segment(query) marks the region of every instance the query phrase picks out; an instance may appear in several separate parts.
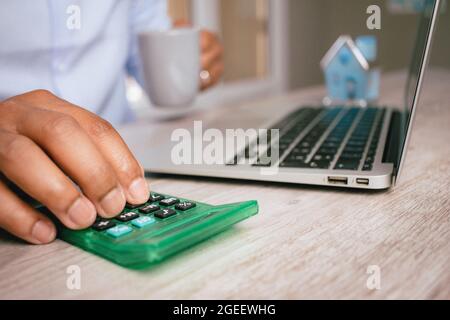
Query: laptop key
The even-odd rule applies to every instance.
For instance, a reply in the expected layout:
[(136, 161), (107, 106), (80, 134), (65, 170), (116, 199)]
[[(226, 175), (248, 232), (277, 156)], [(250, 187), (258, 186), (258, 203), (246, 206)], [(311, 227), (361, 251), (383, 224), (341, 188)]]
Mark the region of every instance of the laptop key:
[(328, 169), (330, 166), (330, 162), (328, 161), (313, 161), (310, 163), (310, 167), (312, 168), (319, 169)]
[(375, 157), (371, 157), (369, 156), (367, 157), (365, 162), (368, 163), (373, 164), (375, 159), (373, 158)]
[(308, 155), (311, 151), (311, 149), (309, 148), (294, 148), (292, 152), (292, 154), (299, 155)]
[(322, 154), (318, 152), (313, 158), (313, 160), (318, 161), (326, 160), (330, 162), (334, 160), (335, 156), (334, 154)]
[(341, 159), (356, 160), (360, 160), (362, 157), (362, 153), (351, 153), (345, 152), (341, 154)]
[(310, 148), (312, 147), (310, 142), (304, 141), (306, 142), (302, 142), (300, 145), (301, 147), (306, 148)]
[(365, 148), (363, 147), (351, 147), (347, 146), (345, 147), (343, 152), (346, 153), (360, 153), (364, 152)]
[(371, 149), (369, 149), (367, 156), (370, 157), (374, 157), (376, 153), (376, 151)]
[(360, 147), (364, 148), (366, 144), (366, 142), (362, 141), (356, 141), (356, 140), (354, 141), (350, 140), (349, 142), (348, 140), (347, 146), (350, 147)]
[(335, 149), (339, 148), (340, 144), (341, 143), (333, 142), (325, 142), (320, 146), (323, 148), (331, 148)]
[(320, 148), (318, 151), (318, 153), (323, 154), (335, 155), (337, 152), (338, 151), (337, 148)]
[(280, 167), (289, 168), (310, 168), (310, 167), (309, 163), (306, 163), (302, 161), (285, 161), (280, 164)]
[(359, 166), (360, 161), (356, 160), (353, 160), (339, 159), (335, 167), (335, 169), (342, 170), (357, 170)]

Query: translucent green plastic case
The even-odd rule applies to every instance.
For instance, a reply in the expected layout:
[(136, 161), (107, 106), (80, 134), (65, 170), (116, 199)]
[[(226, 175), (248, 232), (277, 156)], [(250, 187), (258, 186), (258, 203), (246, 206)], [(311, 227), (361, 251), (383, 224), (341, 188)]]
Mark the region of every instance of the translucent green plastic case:
[[(237, 223), (258, 213), (258, 205), (256, 201), (251, 201), (227, 205), (215, 206), (184, 199), (177, 198), (182, 202), (186, 201), (194, 203), (196, 207), (184, 212), (176, 209), (172, 206), (165, 207), (176, 211), (176, 215), (166, 219), (154, 218), (155, 222), (148, 226), (140, 228), (135, 227), (131, 221), (127, 222), (113, 221), (118, 225), (126, 225), (132, 228), (132, 232), (119, 238), (114, 238), (105, 231), (97, 231), (91, 228), (80, 231), (73, 231), (59, 225), (58, 238), (128, 268), (137, 269), (145, 268), (157, 263), (174, 254), (214, 235)], [(134, 212), (142, 216), (137, 207), (133, 209), (125, 209), (123, 213)]]

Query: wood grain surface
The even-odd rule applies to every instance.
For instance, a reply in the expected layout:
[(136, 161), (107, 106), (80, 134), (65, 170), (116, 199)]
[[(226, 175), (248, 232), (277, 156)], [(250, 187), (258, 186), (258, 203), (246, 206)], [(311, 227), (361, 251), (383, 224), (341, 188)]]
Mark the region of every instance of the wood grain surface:
[[(0, 298), (7, 299), (25, 298), (54, 299), (91, 298), (104, 299), (279, 299), (321, 298), (354, 299), (450, 299), (450, 71), (432, 70), (427, 78), (403, 174), (397, 188), (382, 192), (346, 191), (328, 188), (224, 180), (180, 178), (156, 176), (149, 179), (154, 190), (214, 204), (256, 199), (260, 205), (259, 215), (147, 271), (127, 270), (58, 240), (47, 246), (31, 246), (15, 240), (4, 233), (0, 233)], [(383, 102), (398, 103), (403, 91), (403, 74), (392, 74), (383, 81)], [(69, 290), (66, 285), (67, 267), (75, 264), (81, 268), (81, 290)], [(380, 266), (381, 290), (369, 290), (365, 284), (369, 276), (366, 272), (370, 265)], [(318, 99), (323, 93), (323, 88), (314, 88), (292, 94), (309, 99)]]

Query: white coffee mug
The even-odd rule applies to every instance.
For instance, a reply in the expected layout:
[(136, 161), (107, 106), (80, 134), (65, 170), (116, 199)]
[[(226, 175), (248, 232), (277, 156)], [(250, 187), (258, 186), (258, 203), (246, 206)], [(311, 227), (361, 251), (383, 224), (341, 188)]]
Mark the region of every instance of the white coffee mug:
[(153, 104), (157, 107), (178, 107), (191, 106), (195, 99), (199, 91), (200, 57), (200, 33), (198, 29), (190, 28), (184, 28), (165, 31), (150, 31), (139, 33), (139, 46), (143, 69), (145, 88)]

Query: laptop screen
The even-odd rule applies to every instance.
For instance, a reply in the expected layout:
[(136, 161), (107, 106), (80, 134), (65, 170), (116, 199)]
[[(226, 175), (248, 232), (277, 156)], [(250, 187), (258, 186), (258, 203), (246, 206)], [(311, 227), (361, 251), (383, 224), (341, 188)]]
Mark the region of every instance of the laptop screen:
[[(387, 152), (386, 160), (395, 164), (394, 176), (398, 173), (406, 149), (408, 133), (410, 129), (420, 87), (422, 73), (433, 24), (435, 8), (441, 4), (441, 0), (299, 0), (291, 3), (293, 17), (290, 22), (295, 32), (290, 37), (293, 59), (290, 65), (292, 72), (291, 81), (294, 87), (299, 87), (318, 84), (325, 80), (329, 101), (338, 104), (346, 99), (367, 100), (377, 105), (404, 107), (404, 117), (397, 116), (402, 119), (392, 135), (396, 138), (392, 149)], [(368, 71), (363, 75), (355, 72), (346, 88), (333, 83), (343, 83), (336, 78), (333, 62), (338, 62), (351, 66), (358, 63)], [(357, 88), (366, 87), (366, 92), (359, 93)], [(365, 86), (351, 85), (355, 80), (358, 84), (369, 83)], [(339, 78), (347, 77), (346, 72), (341, 72)], [(448, 57), (442, 57), (440, 52), (439, 59), (447, 61)], [(447, 15), (448, 8), (443, 12)], [(342, 48), (348, 43), (348, 48)]]
[(422, 3), (421, 15), (418, 24), (418, 28), (416, 41), (410, 66), (405, 95), (405, 120), (402, 126), (397, 163), (396, 164), (397, 171), (396, 174), (398, 175), (401, 168), (401, 164), (406, 154), (406, 150), (415, 110), (417, 106), (427, 61), (431, 47), (431, 40), (439, 10), (440, 0), (424, 0)]

